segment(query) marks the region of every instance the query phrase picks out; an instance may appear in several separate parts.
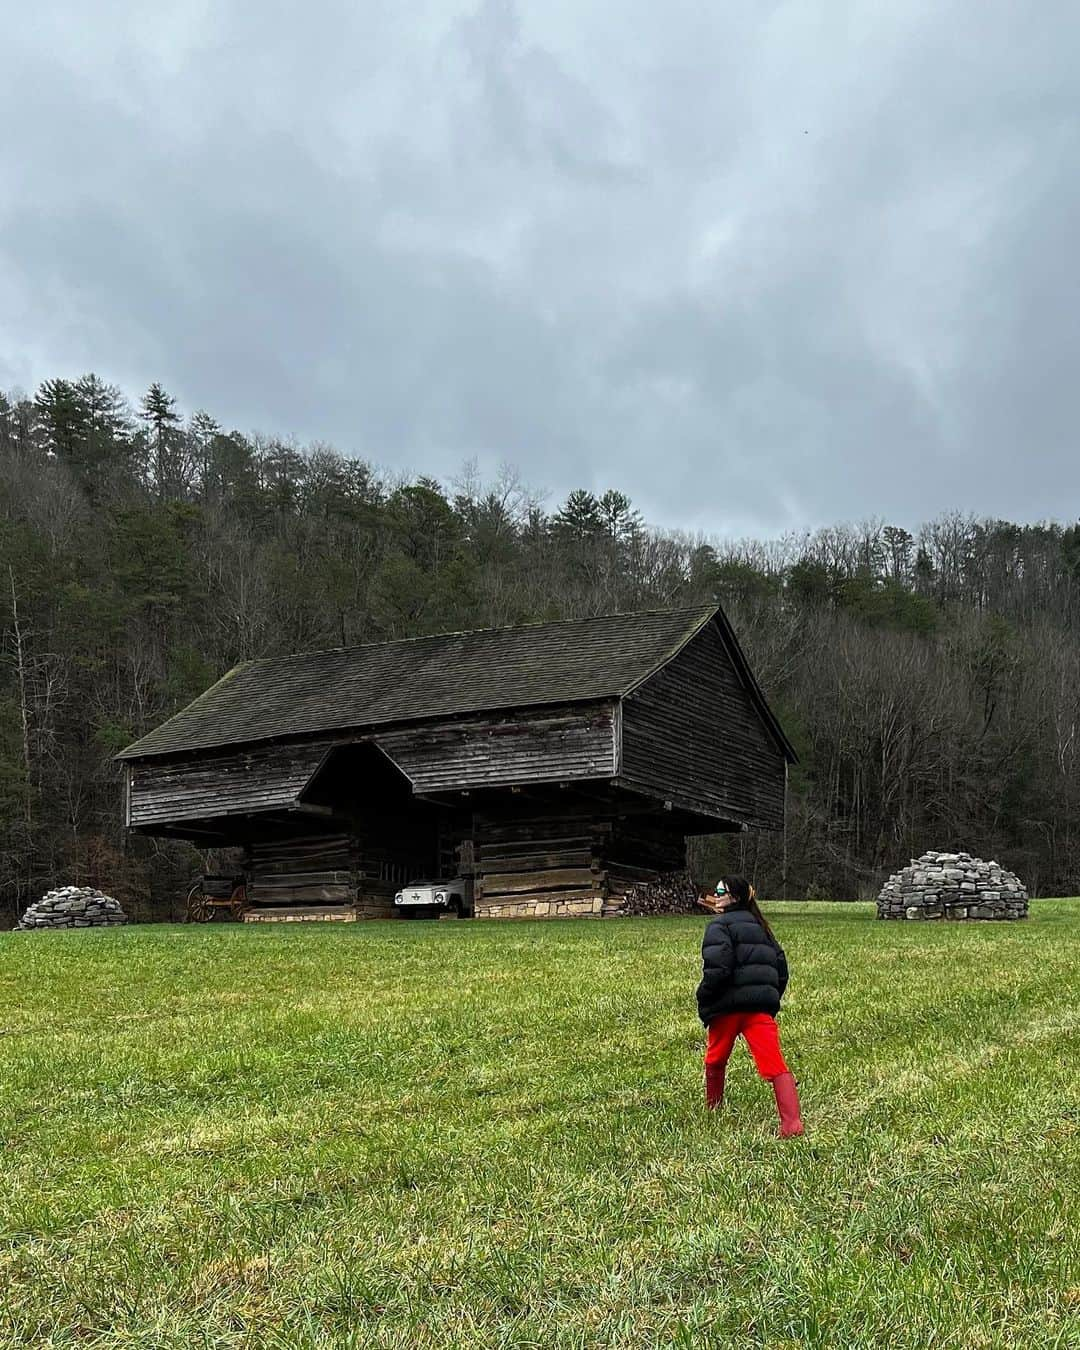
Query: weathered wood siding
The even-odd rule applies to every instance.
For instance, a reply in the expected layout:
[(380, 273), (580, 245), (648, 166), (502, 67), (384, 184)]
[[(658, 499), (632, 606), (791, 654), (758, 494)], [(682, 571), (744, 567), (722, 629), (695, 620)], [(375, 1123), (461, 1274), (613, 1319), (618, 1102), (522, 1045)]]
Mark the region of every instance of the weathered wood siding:
[(376, 737), (377, 743), (411, 780), (418, 794), (512, 784), (566, 781), (613, 776), (616, 762), (615, 705), (611, 703), (492, 715), (486, 718), (387, 733)]
[(233, 753), (180, 761), (139, 761), (132, 764), (129, 795), (130, 826), (137, 827), (289, 807), (317, 769), (332, 742), (323, 740), (301, 744), (265, 746)]
[(476, 855), (475, 917), (503, 919), (516, 918), (600, 917), (604, 906), (605, 880), (600, 861), (602, 840), (610, 830), (610, 822), (595, 819), (590, 809), (563, 806), (525, 808), (507, 804), (491, 811), (477, 812), (473, 823)]
[(623, 701), (621, 778), (629, 785), (666, 796), (680, 804), (755, 828), (782, 828), (786, 761), (736, 672), (719, 629), (713, 621), (672, 660)]
[(255, 843), (248, 847), (245, 863), (247, 899), (254, 908), (245, 918), (249, 921), (300, 914), (310, 908), (354, 911), (357, 897), (357, 866), (355, 842), (349, 835), (339, 835), (286, 837)]
[(686, 866), (686, 839), (670, 823), (669, 814), (660, 810), (653, 816), (624, 817), (616, 821), (604, 845), (603, 865), (607, 880), (607, 898), (604, 914), (620, 913), (625, 898), (644, 886), (656, 884), (663, 877), (683, 871)]
[(255, 843), (248, 848), (245, 869), (248, 899), (256, 909), (246, 917), (250, 921), (282, 918), (303, 918), (309, 911), (317, 917), (329, 917), (334, 910), (342, 917), (383, 918), (394, 917), (393, 895), (409, 878), (430, 872), (429, 854), (407, 821), (389, 817), (367, 819), (361, 829), (344, 834), (310, 835)]
[[(639, 912), (659, 912), (673, 907), (668, 901), (672, 887), (664, 880), (675, 875), (685, 878), (686, 841), (662, 807), (653, 812), (620, 810), (613, 801), (610, 807), (552, 801), (545, 806), (539, 800), (530, 806), (496, 805), (475, 814), (474, 826), (477, 857), (476, 916), (480, 918), (521, 918), (594, 917), (620, 914), (628, 902)], [(641, 902), (642, 892), (651, 885), (660, 892), (647, 907)], [(682, 889), (692, 892), (686, 877)]]

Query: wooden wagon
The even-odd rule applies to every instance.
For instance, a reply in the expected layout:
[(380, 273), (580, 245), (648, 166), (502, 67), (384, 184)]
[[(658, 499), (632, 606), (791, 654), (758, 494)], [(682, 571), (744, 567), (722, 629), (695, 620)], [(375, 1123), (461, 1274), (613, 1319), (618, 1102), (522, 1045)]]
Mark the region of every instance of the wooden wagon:
[(203, 875), (195, 880), (188, 892), (186, 905), (185, 922), (203, 923), (212, 921), (218, 916), (238, 922), (248, 907), (245, 884), (243, 876)]

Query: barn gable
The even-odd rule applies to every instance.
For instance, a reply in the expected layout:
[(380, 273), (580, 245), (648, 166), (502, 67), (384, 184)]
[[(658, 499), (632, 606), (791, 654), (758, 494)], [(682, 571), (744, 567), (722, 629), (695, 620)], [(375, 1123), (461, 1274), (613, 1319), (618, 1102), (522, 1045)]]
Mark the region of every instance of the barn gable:
[(676, 654), (623, 700), (620, 781), (646, 792), (662, 791), (670, 801), (690, 810), (752, 828), (777, 829), (782, 827), (786, 765), (792, 753), (723, 624), (717, 619), (709, 623)]

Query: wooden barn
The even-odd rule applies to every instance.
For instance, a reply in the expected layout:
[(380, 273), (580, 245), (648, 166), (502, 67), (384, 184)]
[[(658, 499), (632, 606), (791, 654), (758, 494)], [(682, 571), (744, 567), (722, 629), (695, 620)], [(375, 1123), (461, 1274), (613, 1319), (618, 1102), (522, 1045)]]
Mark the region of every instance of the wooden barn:
[(664, 886), (685, 867), (687, 835), (782, 827), (787, 767), (795, 755), (761, 693), (722, 610), (711, 608), (609, 616), (434, 636), (246, 662), (229, 672), (192, 704), (124, 751), (126, 824), (139, 833), (189, 840), (202, 847), (242, 846), (249, 919), (391, 917), (396, 892), (415, 879), (473, 875), (477, 918), (617, 914), (627, 898)]

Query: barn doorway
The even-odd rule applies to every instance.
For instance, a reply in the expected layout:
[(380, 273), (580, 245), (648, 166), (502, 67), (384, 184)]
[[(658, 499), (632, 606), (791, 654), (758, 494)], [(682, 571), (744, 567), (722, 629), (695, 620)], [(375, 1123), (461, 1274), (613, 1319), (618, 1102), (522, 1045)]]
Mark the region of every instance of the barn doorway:
[(335, 819), (345, 819), (355, 844), (358, 906), (391, 905), (400, 889), (424, 878), (436, 877), (444, 845), (440, 827), (440, 808), (414, 796), (409, 778), (372, 742), (361, 742), (333, 748), (301, 796), (302, 805), (332, 810)]

